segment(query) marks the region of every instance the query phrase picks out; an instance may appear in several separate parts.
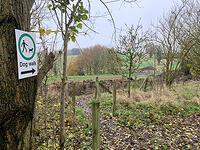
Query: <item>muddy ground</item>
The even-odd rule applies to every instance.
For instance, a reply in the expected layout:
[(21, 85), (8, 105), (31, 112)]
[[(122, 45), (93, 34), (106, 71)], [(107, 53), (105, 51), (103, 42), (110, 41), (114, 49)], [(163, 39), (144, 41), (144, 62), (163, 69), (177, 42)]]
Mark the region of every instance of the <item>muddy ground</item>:
[[(69, 96), (72, 96), (73, 84), (75, 84), (76, 90), (76, 96), (85, 95), (94, 94), (95, 92), (95, 80), (87, 79), (88, 80), (78, 81), (68, 81)], [(100, 80), (100, 84), (106, 87), (112, 93), (113, 83), (115, 80), (117, 85), (117, 89), (119, 89), (126, 88), (127, 86), (128, 81), (127, 80), (119, 79), (103, 79), (105, 80)], [(50, 93), (47, 94), (53, 94), (56, 90), (57, 92), (61, 90), (61, 83), (59, 82), (55, 82), (48, 86)], [(101, 92), (106, 92), (107, 90), (103, 88), (100, 88)]]
[[(72, 96), (73, 84), (75, 84), (76, 90), (76, 96), (85, 95), (95, 94), (95, 80), (93, 79), (86, 79), (84, 80), (69, 80), (68, 83), (68, 89), (70, 98)], [(101, 86), (100, 87), (101, 92), (109, 92), (107, 91), (112, 92), (113, 86), (113, 82), (116, 81), (117, 89), (125, 89), (127, 88), (128, 80), (127, 78), (117, 77), (119, 78), (107, 79), (100, 79), (100, 85), (104, 85), (102, 86), (106, 87), (104, 88)], [(59, 95), (59, 94), (61, 90), (61, 81), (56, 81), (47, 86), (48, 87), (48, 91), (47, 95), (51, 96)], [(200, 77), (183, 76), (181, 77), (178, 76), (176, 80), (175, 78), (175, 82), (186, 82), (189, 80), (200, 80)], [(155, 81), (155, 83), (159, 85), (164, 83), (163, 81), (163, 77), (158, 76)], [(145, 79), (138, 79), (136, 80), (132, 79), (131, 82), (136, 82), (143, 83)], [(147, 86), (152, 86), (152, 80), (148, 80)], [(41, 86), (43, 87), (39, 90), (44, 89), (44, 86)], [(109, 90), (106, 90), (107, 89)]]

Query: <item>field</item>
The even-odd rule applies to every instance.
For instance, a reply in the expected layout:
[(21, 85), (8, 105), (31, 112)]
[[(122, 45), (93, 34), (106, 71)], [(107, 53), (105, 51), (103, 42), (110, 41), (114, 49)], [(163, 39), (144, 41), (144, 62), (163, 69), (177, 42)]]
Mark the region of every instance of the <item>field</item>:
[[(78, 80), (93, 79), (94, 80), (97, 76), (101, 79), (110, 79), (122, 77), (119, 75), (105, 74), (103, 75), (91, 75), (77, 76), (68, 76), (68, 79), (71, 80), (76, 80), (74, 81)], [(50, 83), (54, 81), (60, 81), (61, 79), (61, 77), (60, 76), (54, 77), (56, 76), (53, 76), (49, 78), (49, 81)]]
[[(132, 84), (133, 89), (130, 98), (127, 98), (126, 89), (120, 87), (117, 91), (117, 109), (116, 116), (113, 118), (112, 111), (113, 99), (112, 94), (104, 93), (101, 94), (100, 103), (100, 110), (101, 114), (100, 121), (100, 129), (101, 149), (107, 149), (111, 150), (116, 149), (191, 149), (197, 150), (200, 145), (200, 96), (200, 81), (188, 81), (190, 82), (174, 84), (171, 89), (157, 85), (151, 90), (144, 91), (139, 89), (140, 86), (137, 82)], [(91, 105), (91, 101), (93, 101), (93, 94), (91, 95), (84, 95), (76, 97), (75, 118), (73, 115), (71, 99), (66, 103), (66, 116), (65, 120), (66, 126), (66, 140), (65, 144), (68, 149), (91, 149), (92, 143)], [(38, 114), (36, 114), (36, 141), (39, 150), (48, 149), (58, 149), (59, 119), (59, 94), (60, 88), (53, 88), (49, 84), (48, 97), (45, 97), (44, 93), (38, 97), (37, 106)]]
[[(68, 79), (71, 80), (78, 80), (91, 79), (95, 79), (97, 76), (102, 79), (117, 78), (118, 78), (122, 75), (105, 74), (101, 74), (99, 75), (90, 75), (74, 76), (68, 76)], [(49, 83), (51, 83), (55, 81), (60, 81), (61, 79), (62, 73), (61, 75), (62, 69), (62, 59), (58, 59), (56, 62), (59, 71), (58, 72), (59, 75), (54, 75), (53, 71), (50, 71), (48, 78)], [(158, 71), (162, 71), (161, 70), (162, 63), (161, 65), (155, 64), (154, 63), (154, 58), (150, 58), (146, 57), (149, 59), (147, 59), (141, 63), (139, 68), (141, 69), (142, 68), (150, 66), (155, 67)], [(68, 56), (67, 60), (68, 64), (72, 61), (73, 58), (77, 56), (78, 55), (70, 55), (72, 56)]]

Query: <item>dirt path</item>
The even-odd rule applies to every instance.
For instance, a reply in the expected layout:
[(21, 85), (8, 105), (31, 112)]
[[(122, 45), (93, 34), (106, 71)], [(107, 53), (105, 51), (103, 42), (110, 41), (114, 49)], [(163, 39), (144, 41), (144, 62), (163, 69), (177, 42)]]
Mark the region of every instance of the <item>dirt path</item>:
[[(111, 117), (109, 118), (104, 118), (102, 114), (101, 113), (100, 122), (100, 127), (101, 145), (101, 149), (117, 149), (121, 150), (128, 149), (133, 149), (137, 143), (134, 144), (133, 141), (132, 137), (133, 137), (135, 133), (128, 128), (119, 124), (116, 119)], [(88, 101), (92, 99), (92, 97), (84, 97), (86, 98), (81, 98), (77, 100), (77, 105), (84, 110), (86, 116), (90, 121), (91, 119), (91, 109), (87, 104)]]
[(87, 118), (90, 119), (91, 119), (91, 109), (87, 104), (87, 102), (91, 100), (93, 98), (91, 97), (83, 97), (85, 98), (80, 98), (77, 100), (77, 104), (79, 108), (83, 109)]

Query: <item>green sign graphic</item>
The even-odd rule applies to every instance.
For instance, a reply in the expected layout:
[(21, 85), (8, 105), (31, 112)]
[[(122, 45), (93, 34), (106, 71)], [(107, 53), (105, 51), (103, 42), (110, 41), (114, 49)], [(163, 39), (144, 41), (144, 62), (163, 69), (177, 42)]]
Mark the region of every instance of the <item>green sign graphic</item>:
[[(29, 34), (25, 33), (21, 35), (19, 39), (18, 44), (19, 51), (22, 57), (26, 60), (31, 60), (34, 56), (36, 51), (36, 47), (35, 42), (31, 36)], [(33, 50), (34, 48), (33, 53), (30, 57), (23, 56), (25, 55), (23, 54), (20, 46), (21, 46), (21, 40), (24, 38), (22, 37), (26, 37), (30, 38), (33, 43), (34, 46)]]

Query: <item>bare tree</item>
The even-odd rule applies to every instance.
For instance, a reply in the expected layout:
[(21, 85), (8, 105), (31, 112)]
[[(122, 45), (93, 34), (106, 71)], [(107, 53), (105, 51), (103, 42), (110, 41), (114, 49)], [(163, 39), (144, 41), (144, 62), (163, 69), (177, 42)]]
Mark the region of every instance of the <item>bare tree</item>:
[[(190, 49), (187, 56), (186, 57), (185, 56), (183, 61), (184, 61), (181, 65), (182, 68), (181, 69), (184, 67), (188, 69), (182, 71), (189, 72), (193, 75), (195, 75), (199, 74), (200, 64), (200, 42), (200, 21), (199, 23), (200, 17), (200, 2), (196, 0), (192, 1), (185, 1), (186, 7), (186, 12), (184, 16), (183, 17), (183, 22), (185, 30), (184, 30), (186, 37), (185, 35), (184, 39), (186, 42), (182, 44), (184, 48)], [(188, 41), (191, 41), (189, 45), (188, 46)]]
[(132, 75), (137, 71), (142, 61), (145, 57), (145, 48), (144, 48), (148, 39), (148, 35), (147, 32), (143, 32), (142, 29), (142, 25), (139, 23), (136, 27), (132, 26), (129, 28), (128, 29), (125, 35), (122, 35), (120, 36), (118, 45), (116, 49), (116, 52), (121, 55), (122, 63), (122, 68), (123, 74), (127, 75), (128, 77), (128, 97), (130, 97), (130, 93), (131, 79)]
[(195, 38), (191, 38), (190, 34), (192, 34), (195, 32), (192, 32), (193, 29), (187, 25), (186, 20), (191, 20), (191, 16), (189, 15), (188, 14), (188, 6), (187, 8), (188, 1), (182, 1), (181, 5), (175, 5), (172, 9), (167, 17), (162, 17), (164, 18), (160, 19), (159, 24), (156, 28), (157, 30), (157, 42), (162, 45), (163, 51), (164, 52), (165, 64), (164, 68), (165, 82), (167, 86), (171, 86), (178, 73), (180, 69), (180, 65), (181, 65), (184, 59), (184, 57), (186, 57), (190, 51), (194, 46), (196, 44), (196, 40), (193, 39)]

